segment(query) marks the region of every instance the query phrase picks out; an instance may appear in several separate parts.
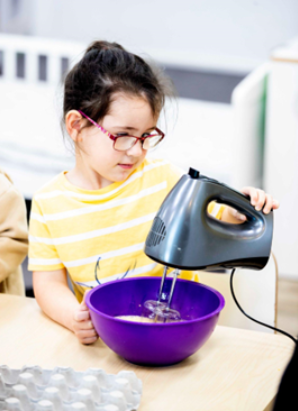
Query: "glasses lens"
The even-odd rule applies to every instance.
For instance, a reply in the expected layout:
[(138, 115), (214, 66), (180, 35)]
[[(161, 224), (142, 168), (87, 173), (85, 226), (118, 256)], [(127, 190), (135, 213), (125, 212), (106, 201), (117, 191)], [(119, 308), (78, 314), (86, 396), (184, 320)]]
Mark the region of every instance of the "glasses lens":
[(136, 138), (129, 136), (124, 136), (122, 137), (118, 137), (116, 141), (115, 142), (114, 147), (116, 150), (125, 151), (129, 149), (135, 144)]
[(144, 140), (143, 147), (146, 150), (153, 148), (162, 140), (162, 136), (161, 134), (157, 134), (150, 137), (149, 137)]
[[(132, 136), (125, 136), (121, 137), (118, 137), (114, 144), (114, 147), (116, 150), (123, 151), (129, 150), (136, 142), (136, 138)], [(143, 149), (148, 150), (154, 147), (161, 141), (163, 137), (162, 134), (157, 133), (151, 136), (143, 140)]]

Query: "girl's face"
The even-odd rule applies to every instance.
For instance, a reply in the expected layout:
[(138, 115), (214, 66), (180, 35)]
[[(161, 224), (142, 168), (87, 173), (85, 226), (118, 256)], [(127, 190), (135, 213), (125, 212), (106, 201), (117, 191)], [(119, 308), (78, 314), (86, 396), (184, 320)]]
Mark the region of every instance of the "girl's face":
[[(123, 152), (116, 151), (113, 147), (113, 141), (96, 127), (92, 126), (83, 128), (80, 132), (77, 145), (76, 162), (76, 169), (89, 180), (92, 179), (92, 188), (102, 188), (107, 186), (114, 182), (118, 182), (126, 180), (131, 173), (141, 164), (148, 152), (142, 148), (140, 140), (131, 148)], [(120, 93), (115, 95), (109, 109), (109, 113), (100, 121), (100, 125), (112, 134), (117, 136), (124, 133), (135, 136), (140, 137), (146, 133), (150, 133), (156, 126), (157, 118), (154, 117), (149, 103), (142, 97)]]

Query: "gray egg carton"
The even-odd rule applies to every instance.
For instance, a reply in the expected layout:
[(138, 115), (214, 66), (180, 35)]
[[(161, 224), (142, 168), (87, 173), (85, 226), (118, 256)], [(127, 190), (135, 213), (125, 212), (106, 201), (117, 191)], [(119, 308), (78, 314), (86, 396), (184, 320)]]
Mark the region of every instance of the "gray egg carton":
[(83, 372), (74, 370), (70, 367), (56, 367), (52, 369), (41, 368), (40, 366), (25, 366), (20, 369), (14, 369), (4, 365), (0, 365), (0, 411), (33, 411), (37, 410), (60, 411), (84, 410), (93, 411), (130, 411), (137, 410), (141, 401), (142, 389), (142, 383), (133, 371), (121, 371), (117, 374), (108, 374), (100, 368), (89, 368)]

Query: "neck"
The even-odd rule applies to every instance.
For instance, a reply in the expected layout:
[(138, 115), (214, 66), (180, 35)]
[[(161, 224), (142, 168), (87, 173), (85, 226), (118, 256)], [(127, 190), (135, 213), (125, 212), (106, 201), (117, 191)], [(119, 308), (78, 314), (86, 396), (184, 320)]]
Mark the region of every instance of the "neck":
[(76, 157), (76, 163), (75, 167), (66, 174), (66, 177), (70, 183), (77, 187), (87, 190), (96, 190), (104, 188), (112, 184), (113, 182), (107, 180), (100, 175), (91, 168), (87, 166), (81, 157)]

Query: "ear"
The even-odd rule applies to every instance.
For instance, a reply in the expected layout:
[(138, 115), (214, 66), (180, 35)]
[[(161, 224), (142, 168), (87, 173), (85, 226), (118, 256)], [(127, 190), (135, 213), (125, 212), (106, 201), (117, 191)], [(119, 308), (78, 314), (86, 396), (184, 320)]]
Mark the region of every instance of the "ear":
[(71, 110), (66, 114), (65, 119), (65, 126), (67, 131), (69, 135), (75, 143), (76, 143), (82, 140), (80, 133), (82, 125), (82, 119), (83, 121), (81, 114), (76, 110)]

